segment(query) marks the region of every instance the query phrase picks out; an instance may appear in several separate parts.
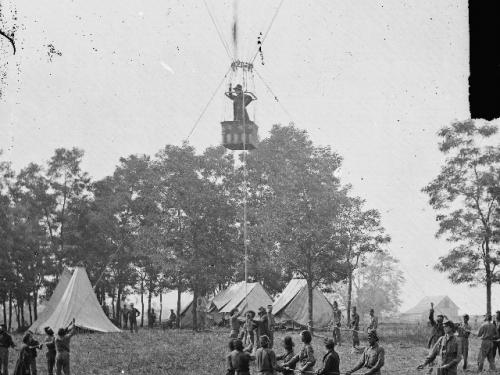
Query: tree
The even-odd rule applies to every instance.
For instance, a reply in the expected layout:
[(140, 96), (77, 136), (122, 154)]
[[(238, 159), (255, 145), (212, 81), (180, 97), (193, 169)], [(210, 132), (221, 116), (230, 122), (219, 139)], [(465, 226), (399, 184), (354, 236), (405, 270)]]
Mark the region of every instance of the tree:
[(334, 235), (339, 247), (345, 248), (346, 264), (348, 272), (347, 307), (347, 313), (348, 325), (350, 322), (350, 318), (352, 295), (352, 287), (354, 271), (362, 264), (368, 254), (383, 251), (383, 246), (390, 242), (390, 237), (386, 235), (384, 229), (381, 225), (380, 213), (375, 209), (364, 210), (365, 201), (357, 197), (348, 197), (341, 201), (341, 207), (338, 219), (335, 223), (335, 228)]
[[(193, 301), (196, 301), (198, 296), (205, 293), (225, 277), (230, 275), (237, 260), (234, 256), (236, 232), (235, 223), (235, 209), (231, 202), (231, 196), (228, 192), (229, 187), (228, 176), (232, 170), (232, 158), (224, 156), (223, 148), (209, 149), (201, 156), (195, 155), (193, 147), (185, 144), (181, 147), (167, 146), (157, 154), (155, 170), (158, 180), (155, 184), (158, 190), (155, 194), (158, 199), (157, 203), (161, 212), (157, 222), (161, 225), (158, 229), (159, 233), (164, 233), (168, 241), (160, 247), (169, 261), (169, 269), (163, 270), (171, 274), (179, 292), (181, 288), (188, 288), (193, 291)], [(193, 329), (197, 329), (196, 309), (193, 309)], [(171, 272), (174, 265), (176, 272)]]
[(479, 125), (471, 120), (462, 122), (457, 122), (442, 128), (438, 134), (440, 138), (439, 150), (447, 157), (438, 176), (422, 189), (429, 195), (429, 204), (439, 213), (436, 217), (439, 224), (438, 237), (444, 237), (454, 245), (446, 256), (440, 257), (436, 269), (449, 274), (449, 279), (454, 283), (466, 283), (472, 285), (483, 284), (486, 288), (486, 312), (491, 314), (491, 284), (499, 279), (495, 271), (500, 260), (497, 246), (498, 234), (495, 230), (499, 223), (499, 197), (497, 187), (499, 186), (500, 150), (499, 146), (487, 146), (488, 139), (497, 133), (497, 127), (489, 124)]
[(314, 146), (306, 133), (292, 125), (283, 127), (275, 124), (272, 129), (270, 137), (262, 141), (257, 149), (248, 156), (249, 186), (250, 197), (255, 197), (251, 203), (252, 216), (256, 223), (250, 223), (251, 237), (257, 241), (267, 242), (268, 250), (275, 252), (275, 260), (290, 274), (303, 277), (307, 282), (309, 300), (308, 311), (311, 331), (313, 327), (313, 308), (312, 297), (314, 287), (323, 283), (329, 283), (343, 279), (346, 275), (346, 267), (342, 261), (345, 257), (343, 248), (337, 247), (333, 237), (334, 223), (337, 219), (341, 202), (344, 196), (341, 192), (339, 179), (335, 176), (341, 163), (341, 157), (326, 147)]
[(399, 261), (385, 252), (377, 252), (372, 254), (368, 257), (366, 265), (357, 270), (355, 279), (356, 299), (357, 310), (362, 314), (368, 312), (370, 308), (374, 308), (378, 313), (393, 313), (397, 311), (401, 304), (401, 287), (404, 281), (403, 273), (397, 268)]

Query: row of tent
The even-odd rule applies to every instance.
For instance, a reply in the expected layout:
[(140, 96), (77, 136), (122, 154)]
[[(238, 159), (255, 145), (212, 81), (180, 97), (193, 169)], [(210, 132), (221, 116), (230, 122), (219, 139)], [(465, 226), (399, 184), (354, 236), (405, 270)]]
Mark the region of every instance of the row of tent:
[[(102, 332), (117, 332), (121, 331), (109, 320), (98, 301), (86, 272), (84, 268), (78, 267), (72, 273), (68, 270), (64, 270), (52, 295), (29, 330), (38, 333), (43, 333), (44, 327), (49, 326), (55, 329), (67, 326), (74, 317), (79, 328)], [(218, 323), (235, 308), (239, 310), (242, 316), (249, 310), (257, 311), (262, 306), (273, 305), (273, 314), (277, 323), (288, 325), (307, 326), (308, 320), (308, 295), (307, 284), (304, 279), (292, 279), (282, 293), (274, 302), (260, 283), (250, 283), (240, 282), (232, 285), (219, 293), (209, 301), (203, 300), (208, 318)], [(333, 312), (331, 304), (319, 289), (315, 288), (313, 292), (313, 322), (315, 327), (327, 327), (333, 317)], [(197, 308), (191, 295), (183, 293), (181, 297), (181, 327), (188, 328), (192, 327), (193, 308)], [(172, 292), (171, 297), (177, 297), (177, 292)], [(169, 301), (167, 297), (167, 306)]]

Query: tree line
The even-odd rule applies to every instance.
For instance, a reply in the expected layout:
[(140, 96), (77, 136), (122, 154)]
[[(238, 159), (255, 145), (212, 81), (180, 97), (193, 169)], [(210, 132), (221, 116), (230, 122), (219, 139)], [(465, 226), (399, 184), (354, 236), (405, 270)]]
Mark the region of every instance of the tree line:
[[(244, 278), (243, 207), (246, 200), (249, 256), (248, 261), (249, 282), (259, 281), (272, 294), (279, 293), (293, 276), (306, 278), (310, 297), (309, 312), (312, 317), (312, 292), (315, 286), (326, 287), (338, 281), (348, 284), (348, 308), (350, 312), (354, 275), (369, 254), (386, 254), (390, 239), (382, 226), (378, 210), (365, 208), (365, 200), (351, 195), (351, 186), (341, 183), (339, 176), (342, 158), (330, 148), (314, 145), (307, 133), (292, 125), (286, 126), (274, 125), (269, 136), (260, 142), (258, 149), (248, 153), (245, 165), (240, 154), (229, 153), (222, 147), (211, 147), (198, 154), (187, 142), (179, 146), (167, 145), (154, 155), (132, 155), (121, 158), (112, 175), (94, 181), (82, 168), (83, 150), (59, 148), (45, 164), (31, 163), (16, 173), (8, 161), (0, 162), (0, 295), (4, 322), (10, 327), (15, 319), (21, 328), (37, 319), (37, 305), (40, 298), (50, 296), (64, 267), (85, 266), (100, 303), (111, 298), (113, 317), (119, 317), (123, 299), (131, 292), (138, 292), (150, 309), (152, 297), (166, 290), (191, 291), (194, 297), (210, 294)], [(193, 324), (196, 329), (196, 309), (193, 309)]]

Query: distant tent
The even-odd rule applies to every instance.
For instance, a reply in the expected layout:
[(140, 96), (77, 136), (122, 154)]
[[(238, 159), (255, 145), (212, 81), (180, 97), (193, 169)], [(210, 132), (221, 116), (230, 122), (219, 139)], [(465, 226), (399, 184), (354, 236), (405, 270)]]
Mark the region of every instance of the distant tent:
[(60, 277), (58, 282), (49, 300), (45, 303), (43, 308), (38, 315), (37, 319), (30, 328), (33, 332), (43, 332), (43, 328), (46, 326), (41, 326), (51, 315), (54, 311), (62, 297), (71, 279), (72, 275), (70, 271), (65, 267)]
[[(65, 327), (75, 318), (77, 327), (100, 332), (121, 332), (106, 316), (98, 301), (87, 274), (84, 268), (77, 267), (68, 281), (64, 281), (67, 276), (63, 274), (46, 308), (29, 329), (36, 333), (43, 333), (44, 327), (49, 326), (55, 331), (60, 328)], [(63, 292), (61, 296), (61, 289)]]
[(239, 310), (241, 315), (244, 315), (247, 311), (252, 310), (256, 312), (260, 306), (265, 307), (273, 303), (272, 299), (264, 289), (260, 283), (247, 283), (245, 288), (245, 282), (244, 281), (232, 285), (219, 293), (212, 299), (210, 310), (215, 321), (219, 320), (217, 314), (229, 314), (235, 307)]
[[(306, 279), (292, 279), (279, 297), (273, 304), (273, 314), (277, 322), (287, 324), (293, 323), (302, 326), (307, 326), (309, 320), (308, 311), (308, 291)], [(315, 328), (327, 327), (333, 318), (333, 308), (325, 296), (318, 288), (313, 288), (313, 323)]]

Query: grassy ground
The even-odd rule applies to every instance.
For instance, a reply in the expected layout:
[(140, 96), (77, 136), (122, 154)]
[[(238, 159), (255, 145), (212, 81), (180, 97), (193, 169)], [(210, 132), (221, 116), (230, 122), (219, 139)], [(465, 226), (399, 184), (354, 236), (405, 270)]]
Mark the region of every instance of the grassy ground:
[[(71, 370), (73, 374), (145, 374), (158, 375), (162, 374), (175, 375), (224, 375), (229, 330), (222, 330), (194, 334), (189, 331), (163, 330), (154, 330), (142, 329), (137, 335), (126, 332), (115, 334), (79, 334), (72, 338), (71, 349)], [(385, 340), (383, 336), (380, 343), (386, 350), (386, 363), (382, 373), (393, 374), (426, 374), (415, 370), (427, 353), (424, 346), (409, 339), (402, 338), (398, 339), (390, 338)], [(341, 372), (349, 369), (359, 360), (359, 354), (351, 352), (350, 336), (343, 334), (346, 342), (336, 349), (341, 359)], [(313, 338), (313, 344), (318, 362), (315, 368), (319, 368), (324, 351), (323, 342), (320, 338)], [(45, 348), (38, 355), (38, 374), (46, 375)], [(475, 373), (478, 341), (473, 339), (469, 359)], [(275, 350), (281, 352), (281, 340), (286, 333), (277, 332)], [(296, 345), (296, 350), (300, 349), (300, 337), (298, 332), (290, 332)], [(17, 354), (15, 351), (10, 351), (10, 373), (12, 373)], [(15, 342), (20, 343), (21, 337), (16, 335)], [(362, 336), (362, 346), (366, 344)]]

